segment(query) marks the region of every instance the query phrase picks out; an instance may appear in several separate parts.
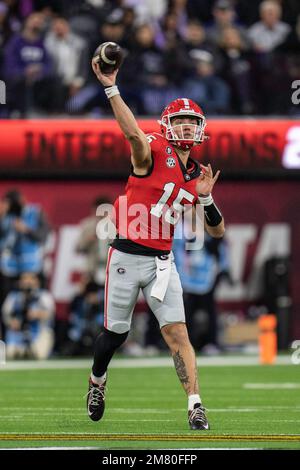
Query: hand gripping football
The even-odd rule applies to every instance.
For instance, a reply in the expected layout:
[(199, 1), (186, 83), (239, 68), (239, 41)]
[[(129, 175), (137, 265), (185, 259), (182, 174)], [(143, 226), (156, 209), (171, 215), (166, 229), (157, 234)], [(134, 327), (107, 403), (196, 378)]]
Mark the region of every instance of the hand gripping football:
[(117, 44), (113, 42), (105, 42), (98, 46), (92, 58), (99, 64), (100, 69), (103, 74), (109, 74), (113, 73), (116, 69), (120, 68), (124, 58), (124, 52), (121, 47)]

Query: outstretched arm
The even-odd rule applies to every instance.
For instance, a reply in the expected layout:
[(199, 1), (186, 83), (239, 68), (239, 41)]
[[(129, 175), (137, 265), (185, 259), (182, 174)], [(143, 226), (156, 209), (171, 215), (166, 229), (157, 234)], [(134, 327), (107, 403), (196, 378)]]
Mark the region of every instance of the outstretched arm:
[[(123, 133), (130, 144), (132, 154), (131, 158), (135, 174), (142, 175), (146, 174), (151, 166), (151, 150), (150, 145), (143, 131), (139, 127), (133, 114), (121, 97), (119, 93), (117, 93), (109, 99), (112, 108), (116, 119)], [(116, 70), (111, 74), (102, 74), (98, 63), (92, 60), (92, 66), (93, 70), (101, 84), (106, 88), (110, 87), (114, 87), (118, 70)]]

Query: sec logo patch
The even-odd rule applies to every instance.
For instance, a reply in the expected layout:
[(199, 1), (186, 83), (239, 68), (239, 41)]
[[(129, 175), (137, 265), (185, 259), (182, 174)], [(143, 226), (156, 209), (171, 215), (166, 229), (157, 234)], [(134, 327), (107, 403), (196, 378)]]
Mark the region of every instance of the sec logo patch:
[(171, 168), (175, 167), (176, 163), (175, 159), (172, 157), (168, 157), (166, 160), (166, 165), (170, 168)]

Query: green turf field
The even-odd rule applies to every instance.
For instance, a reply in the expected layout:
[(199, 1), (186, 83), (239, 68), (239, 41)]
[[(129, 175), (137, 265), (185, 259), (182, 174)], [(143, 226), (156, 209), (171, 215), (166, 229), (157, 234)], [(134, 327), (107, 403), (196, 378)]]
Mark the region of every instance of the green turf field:
[(95, 447), (103, 449), (115, 449), (230, 448), (282, 448), (300, 449), (300, 366), (292, 365), (260, 366), (228, 366), (200, 367), (201, 392), (211, 425), (211, 431), (190, 431), (187, 424), (186, 399), (173, 369), (169, 367), (128, 368), (124, 366), (111, 369), (109, 374), (106, 412), (102, 422), (94, 423), (86, 416), (84, 395), (87, 391), (88, 368), (68, 369), (36, 369), (0, 370), (0, 447)]

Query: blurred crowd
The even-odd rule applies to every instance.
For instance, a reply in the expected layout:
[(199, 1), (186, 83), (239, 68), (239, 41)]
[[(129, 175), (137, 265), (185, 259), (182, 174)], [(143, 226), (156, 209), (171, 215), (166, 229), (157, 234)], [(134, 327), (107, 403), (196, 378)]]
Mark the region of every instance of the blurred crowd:
[[(51, 230), (47, 217), (40, 205), (29, 202), (19, 190), (11, 189), (0, 196), (0, 339), (5, 341), (7, 359), (24, 358), (46, 359), (54, 354), (62, 356), (83, 356), (92, 354), (94, 342), (104, 323), (104, 294), (105, 272), (110, 239), (98, 239), (96, 232), (97, 225), (101, 220), (104, 224), (107, 218), (96, 216), (96, 208), (105, 204), (109, 214), (109, 200), (101, 195), (91, 202), (90, 213), (82, 220), (78, 221), (78, 231), (72, 253), (81, 255), (84, 261), (73, 296), (65, 306), (66, 311), (63, 317), (57, 312), (57, 304), (51, 291), (50, 273), (45, 271), (45, 246)], [(185, 251), (185, 241), (193, 242), (195, 235), (191, 230), (184, 230), (188, 238), (175, 240), (173, 250), (183, 287), (187, 321), (192, 343), (196, 350), (212, 354), (220, 351), (218, 316), (215, 294), (220, 279), (230, 280), (230, 270), (226, 240), (213, 239), (207, 236), (202, 250)], [(166, 348), (162, 339), (157, 321), (141, 296), (135, 316), (134, 328), (123, 348), (123, 352), (130, 355), (155, 354)], [(182, 227), (178, 226), (179, 234)], [(138, 325), (142, 321), (142, 328)]]
[(7, 90), (7, 105), (0, 108), (0, 117), (11, 118), (66, 115), (106, 116), (111, 112), (102, 89), (91, 72), (90, 61), (97, 46), (103, 41), (115, 41), (124, 48), (126, 57), (117, 79), (123, 96), (134, 112), (140, 115), (157, 115), (168, 102), (179, 96), (187, 96), (200, 104), (207, 115), (275, 115), (279, 114), (292, 115), (300, 112), (291, 102), (291, 83), (300, 77), (300, 0), (72, 0), (1, 0), (0, 8), (0, 78), (5, 81)]
[(53, 297), (46, 287), (46, 280), (44, 274), (44, 261), (43, 250), (49, 231), (49, 226), (45, 216), (39, 205), (27, 203), (23, 195), (17, 189), (12, 189), (3, 194), (0, 201), (0, 303), (1, 309), (0, 336), (5, 340), (7, 357), (13, 358), (30, 356), (39, 359), (45, 359), (51, 354), (54, 344), (55, 303)]

